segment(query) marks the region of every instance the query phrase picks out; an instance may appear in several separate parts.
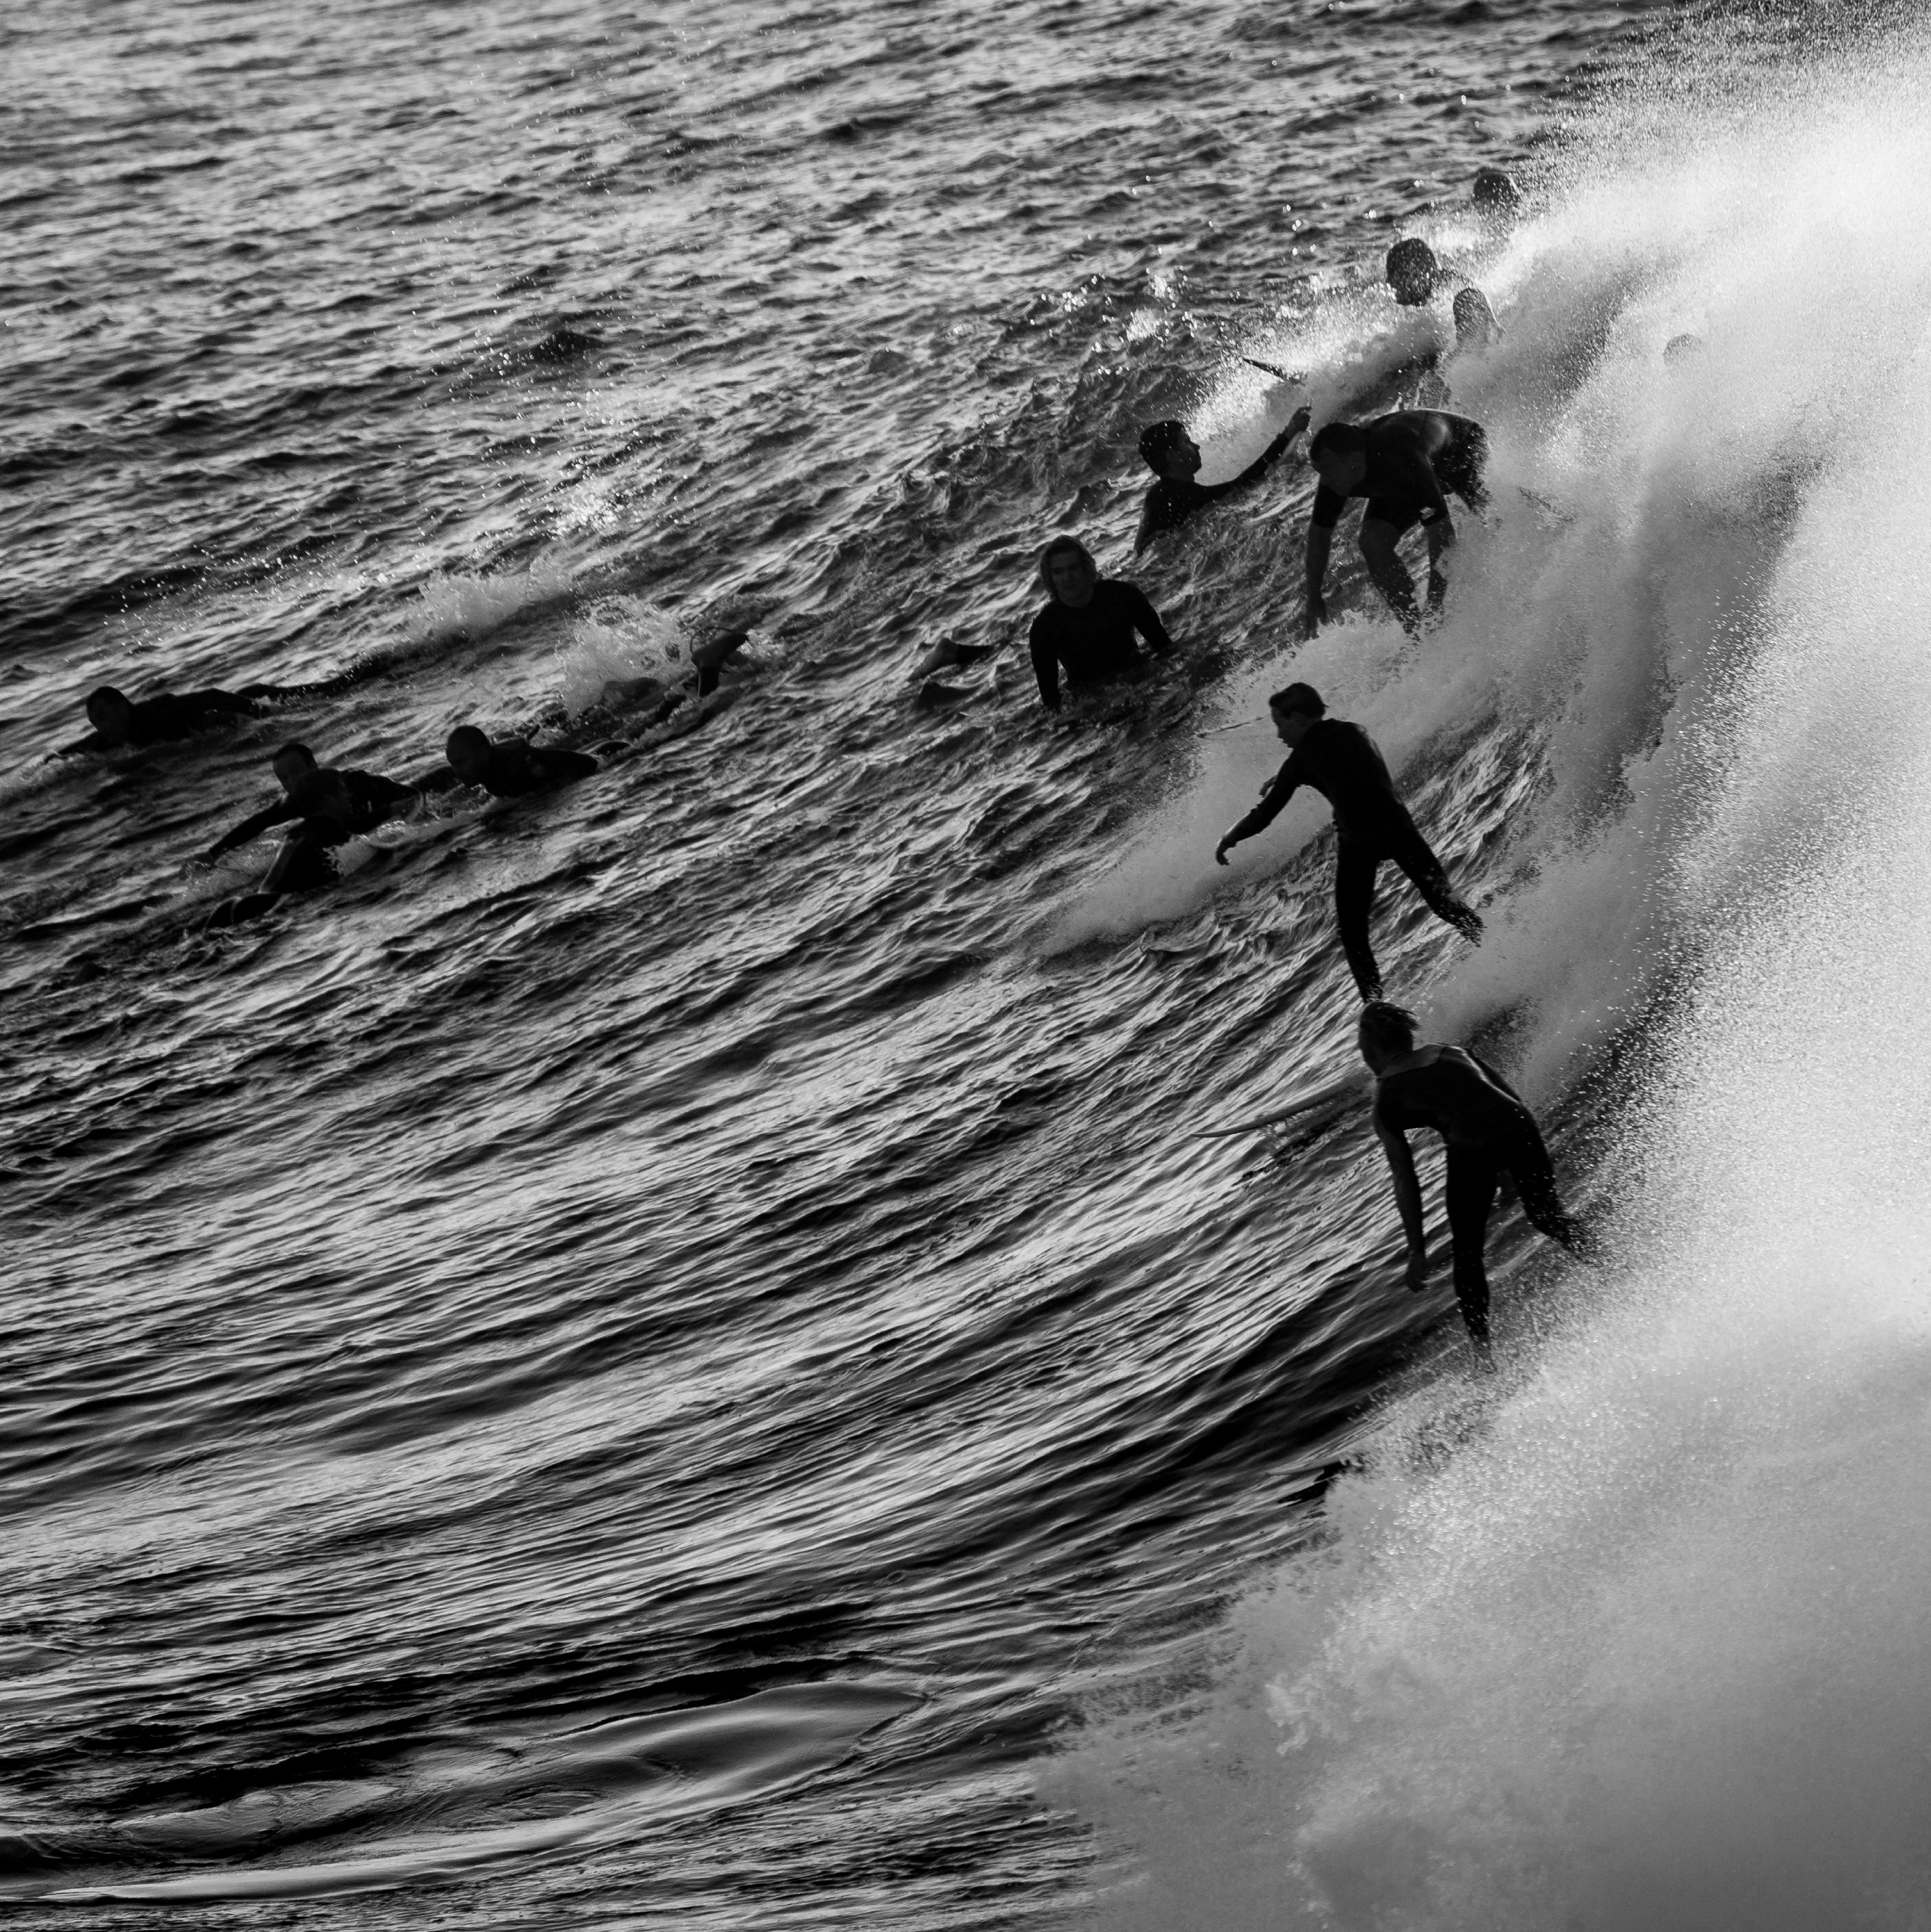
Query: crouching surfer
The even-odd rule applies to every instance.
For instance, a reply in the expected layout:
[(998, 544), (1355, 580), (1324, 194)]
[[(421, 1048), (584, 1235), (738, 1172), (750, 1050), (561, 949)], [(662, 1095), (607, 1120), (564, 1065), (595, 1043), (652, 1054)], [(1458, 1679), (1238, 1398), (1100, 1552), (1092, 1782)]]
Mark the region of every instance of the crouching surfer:
[(1412, 631), (1420, 622), (1412, 578), (1395, 553), (1400, 538), (1419, 522), (1426, 531), (1429, 555), (1428, 607), (1438, 610), (1446, 593), (1441, 556), (1457, 540), (1445, 493), (1452, 489), (1470, 508), (1479, 511), (1488, 501), (1482, 478), (1488, 446), (1482, 426), (1467, 418), (1434, 410), (1411, 410), (1384, 415), (1365, 426), (1331, 422), (1314, 436), (1308, 458), (1321, 478), (1311, 509), (1306, 542), (1305, 635), (1311, 638), (1328, 617), (1323, 590), (1335, 527), (1350, 499), (1367, 499), (1357, 542), (1371, 578), (1404, 626)]
[(1376, 1001), (1364, 1006), (1358, 1024), (1359, 1048), (1376, 1078), (1373, 1120), (1387, 1160), (1408, 1248), (1407, 1284), (1415, 1292), (1425, 1288), (1429, 1269), (1420, 1186), (1407, 1136), (1418, 1129), (1440, 1132), (1446, 1146), (1445, 1202), (1451, 1236), (1454, 1284), (1464, 1320), (1475, 1343), (1487, 1346), (1490, 1292), (1485, 1264), (1485, 1232), (1502, 1173), (1512, 1174), (1524, 1211), (1533, 1226), (1572, 1252), (1583, 1252), (1583, 1236), (1557, 1198), (1550, 1158), (1533, 1114), (1502, 1075), (1470, 1052), (1443, 1042), (1417, 1046), (1416, 1018), (1400, 1006)]

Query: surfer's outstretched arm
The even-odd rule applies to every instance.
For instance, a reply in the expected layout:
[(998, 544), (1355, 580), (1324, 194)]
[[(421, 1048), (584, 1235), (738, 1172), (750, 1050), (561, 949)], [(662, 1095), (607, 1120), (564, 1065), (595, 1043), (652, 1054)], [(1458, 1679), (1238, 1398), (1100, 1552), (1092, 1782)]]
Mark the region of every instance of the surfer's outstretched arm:
[(1263, 790), (1260, 802), (1224, 835), (1215, 850), (1216, 863), (1224, 866), (1227, 862), (1226, 854), (1234, 845), (1251, 837), (1272, 824), (1299, 788), (1299, 777), (1290, 776), (1291, 758)]
[(1419, 1180), (1405, 1135), (1385, 1120), (1377, 1104), (1374, 1123), (1389, 1168), (1394, 1192), (1408, 1244), (1407, 1279), (1410, 1288), (1419, 1291), (1426, 1284), (1428, 1267), (1422, 1201)]
[(299, 808), (287, 797), (238, 823), (203, 854), (205, 862), (215, 863), (230, 850), (252, 842), (272, 827), (300, 816)]

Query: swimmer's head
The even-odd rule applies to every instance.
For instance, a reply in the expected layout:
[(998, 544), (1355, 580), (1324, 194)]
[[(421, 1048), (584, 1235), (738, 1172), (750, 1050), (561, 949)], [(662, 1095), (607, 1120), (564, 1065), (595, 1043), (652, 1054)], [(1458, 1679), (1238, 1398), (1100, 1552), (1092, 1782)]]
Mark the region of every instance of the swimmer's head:
[(1278, 736), (1291, 748), (1298, 746), (1311, 726), (1326, 714), (1325, 702), (1314, 687), (1304, 682), (1294, 682), (1272, 694), (1268, 701)]
[(1486, 298), (1479, 290), (1470, 286), (1461, 290), (1454, 298), (1452, 313), (1459, 347), (1464, 349), (1484, 349), (1499, 338), (1501, 332)]
[(1182, 422), (1170, 418), (1151, 424), (1142, 431), (1139, 440), (1140, 453), (1151, 468), (1163, 476), (1181, 480), (1193, 476), (1200, 466), (1200, 452)]
[(1518, 213), (1522, 200), (1520, 188), (1503, 170), (1488, 165), (1477, 170), (1473, 185), (1472, 196), (1476, 209), (1492, 218), (1508, 218)]
[(1410, 1052), (1414, 1046), (1419, 1024), (1415, 1015), (1407, 1010), (1389, 1002), (1377, 1000), (1365, 1004), (1358, 1021), (1357, 1036), (1359, 1049), (1371, 1068)]
[(466, 785), (481, 783), (488, 770), (493, 748), (487, 734), (473, 725), (462, 725), (452, 730), (446, 742), (446, 755), (450, 765)]
[(90, 693), (86, 700), (86, 712), (97, 734), (107, 743), (117, 746), (128, 742), (132, 736), (134, 708), (131, 701), (116, 688), (103, 686)]
[(1089, 603), (1099, 574), (1095, 560), (1081, 542), (1069, 534), (1062, 534), (1050, 542), (1041, 554), (1038, 571), (1041, 584), (1055, 601), (1078, 609)]
[(1326, 486), (1345, 494), (1360, 482), (1366, 473), (1365, 432), (1360, 425), (1335, 422), (1324, 425), (1310, 441), (1308, 458)]
[(304, 775), (317, 770), (317, 761), (309, 748), (299, 742), (291, 742), (281, 746), (274, 754), (271, 765), (275, 776), (291, 796)]
[(1665, 364), (1674, 364), (1704, 352), (1707, 346), (1703, 338), (1692, 332), (1686, 332), (1672, 338), (1665, 346), (1662, 356)]
[(1384, 277), (1398, 303), (1405, 306), (1422, 305), (1431, 299), (1440, 266), (1430, 246), (1419, 237), (1409, 237), (1397, 242), (1386, 254)]
[(305, 818), (329, 818), (347, 825), (353, 816), (353, 802), (340, 771), (316, 768), (302, 772), (289, 788), (290, 801)]

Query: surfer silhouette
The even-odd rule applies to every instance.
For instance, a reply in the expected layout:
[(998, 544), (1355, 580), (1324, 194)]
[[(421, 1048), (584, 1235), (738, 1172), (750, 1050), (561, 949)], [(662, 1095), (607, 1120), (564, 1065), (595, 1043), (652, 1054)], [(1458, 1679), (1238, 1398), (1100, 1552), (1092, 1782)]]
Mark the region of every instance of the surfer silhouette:
[(419, 782), (419, 790), (440, 792), (466, 786), (479, 787), (498, 798), (520, 797), (572, 783), (598, 770), (599, 760), (588, 754), (559, 748), (536, 748), (524, 740), (509, 738), (493, 742), (479, 727), (461, 724), (450, 733), (446, 744), (446, 764), (434, 769)]
[(257, 716), (264, 705), (336, 694), (381, 673), (389, 661), (383, 653), (370, 652), (333, 677), (295, 686), (252, 682), (233, 692), (212, 687), (184, 693), (162, 692), (137, 701), (112, 686), (98, 687), (84, 700), (92, 730), (86, 736), (60, 749), (59, 755), (157, 745), (191, 737), (228, 720)]
[(1451, 1235), (1454, 1284), (1463, 1318), (1473, 1341), (1485, 1348), (1488, 1342), (1490, 1291), (1485, 1261), (1486, 1229), (1502, 1173), (1512, 1175), (1526, 1217), (1535, 1228), (1572, 1252), (1583, 1252), (1583, 1236), (1558, 1199), (1550, 1159), (1534, 1116), (1503, 1076), (1476, 1055), (1446, 1043), (1417, 1045), (1416, 1017), (1398, 1006), (1377, 1001), (1364, 1006), (1357, 1025), (1360, 1052), (1377, 1079), (1372, 1119), (1386, 1156), (1407, 1244), (1407, 1282), (1415, 1292), (1425, 1288), (1429, 1272), (1421, 1189), (1407, 1135), (1424, 1128), (1440, 1133), (1446, 1146), (1445, 1203)]
[(1215, 853), (1217, 862), (1225, 866), (1228, 849), (1265, 829), (1302, 785), (1321, 793), (1332, 806), (1337, 837), (1335, 906), (1343, 950), (1364, 1000), (1380, 1000), (1383, 988), (1368, 930), (1377, 874), (1383, 860), (1392, 860), (1414, 884), (1431, 910), (1473, 944), (1483, 931), (1479, 916), (1453, 893), (1443, 868), (1395, 790), (1385, 762), (1371, 736), (1357, 724), (1326, 717), (1325, 702), (1311, 686), (1297, 682), (1274, 694), (1269, 701), (1277, 734), (1291, 754), (1263, 792), (1260, 803), (1223, 836)]
[(337, 883), (339, 875), (332, 850), (366, 828), (365, 813), (342, 771), (314, 766), (299, 772), (288, 788), (288, 816), (299, 819), (255, 891), (224, 902), (215, 908), (206, 923), (211, 927), (233, 926), (261, 916), (272, 910), (284, 895), (314, 892)]
[[(307, 746), (290, 742), (275, 753), (271, 766), (285, 794), (282, 799), (236, 824), (203, 855), (211, 864), (232, 850), (249, 843), (274, 826), (305, 816), (298, 798), (307, 777), (323, 770)], [(379, 776), (352, 768), (329, 769), (341, 780), (350, 801), (350, 826), (351, 831), (368, 830), (401, 811), (418, 796), (413, 788)]]
[(1311, 412), (1304, 405), (1296, 409), (1284, 428), (1254, 462), (1233, 478), (1215, 484), (1203, 484), (1194, 480), (1202, 462), (1201, 452), (1182, 423), (1170, 418), (1148, 426), (1140, 435), (1140, 454), (1159, 478), (1147, 495), (1134, 551), (1137, 556), (1156, 535), (1182, 525), (1212, 504), (1248, 490), (1263, 478), (1307, 426)]
[(1038, 574), (1050, 598), (1034, 617), (1029, 634), (1031, 658), (1042, 702), (1050, 711), (1062, 708), (1060, 674), (1063, 668), (1068, 687), (1074, 691), (1140, 674), (1146, 664), (1135, 644), (1136, 632), (1155, 657), (1167, 656), (1174, 646), (1158, 614), (1140, 588), (1128, 582), (1101, 578), (1095, 560), (1079, 539), (1064, 534), (1050, 542), (1041, 554)]
[(1419, 522), (1427, 531), (1429, 549), (1429, 608), (1439, 608), (1447, 588), (1440, 568), (1441, 554), (1456, 541), (1444, 491), (1452, 489), (1473, 510), (1488, 501), (1481, 476), (1486, 458), (1486, 438), (1479, 423), (1437, 410), (1410, 410), (1384, 415), (1365, 426), (1331, 422), (1317, 433), (1310, 446), (1309, 459), (1322, 478), (1311, 508), (1306, 548), (1305, 634), (1311, 638), (1327, 616), (1323, 590), (1334, 528), (1350, 498), (1368, 499), (1357, 541), (1371, 578), (1405, 626), (1413, 630), (1419, 622), (1413, 580), (1395, 553), (1400, 537)]
[(116, 688), (102, 686), (89, 694), (84, 704), (92, 731), (62, 750), (64, 754), (133, 746), (145, 747), (189, 737), (226, 720), (257, 716), (263, 700), (284, 694), (275, 686), (254, 684), (237, 693), (212, 688), (179, 694), (164, 692), (141, 701), (132, 700)]

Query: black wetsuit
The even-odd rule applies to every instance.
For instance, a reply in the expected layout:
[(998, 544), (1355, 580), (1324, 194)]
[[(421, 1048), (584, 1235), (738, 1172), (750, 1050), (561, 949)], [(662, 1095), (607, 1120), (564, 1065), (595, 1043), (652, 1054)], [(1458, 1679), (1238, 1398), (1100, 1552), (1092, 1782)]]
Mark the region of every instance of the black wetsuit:
[(131, 716), (128, 736), (110, 743), (95, 730), (66, 748), (70, 752), (149, 746), (187, 738), (230, 718), (254, 716), (262, 699), (278, 694), (275, 686), (251, 686), (236, 694), (214, 688), (180, 694), (165, 693), (147, 700), (130, 702)]
[[(371, 830), (393, 815), (418, 795), (412, 787), (353, 768), (336, 770), (356, 807), (344, 836)], [(286, 795), (281, 800), (238, 824), (213, 847), (207, 855), (211, 860), (253, 840), (275, 825), (302, 818), (302, 808)]]
[[(341, 875), (332, 850), (389, 814), (385, 808), (367, 820), (359, 800), (348, 820), (324, 813), (302, 818), (287, 836), (257, 890), (223, 902), (209, 917), (212, 926), (231, 926), (249, 922), (271, 911), (284, 895), (311, 892), (338, 884)], [(369, 778), (372, 775), (344, 771), (338, 773), (346, 783), (353, 778)], [(296, 816), (300, 808), (290, 804), (276, 822)], [(398, 788), (405, 797), (415, 796), (407, 788)], [(392, 782), (377, 778), (374, 784), (387, 787)]]
[[(1417, 523), (1431, 524), (1447, 516), (1446, 493), (1452, 490), (1470, 508), (1479, 510), (1488, 500), (1482, 479), (1487, 452), (1485, 434), (1479, 423), (1445, 412), (1415, 410), (1386, 415), (1365, 425), (1367, 466), (1362, 479), (1346, 496), (1324, 483), (1316, 490), (1310, 520), (1317, 527), (1332, 530), (1351, 496), (1367, 498), (1363, 520), (1385, 523), (1403, 533)], [(1444, 446), (1429, 457), (1420, 454), (1407, 431), (1425, 420), (1449, 426), (1452, 433)]]
[(1161, 478), (1148, 493), (1134, 551), (1137, 556), (1156, 535), (1185, 524), (1203, 510), (1226, 497), (1250, 488), (1262, 479), (1299, 434), (1299, 424), (1279, 435), (1254, 462), (1233, 478), (1216, 484), (1203, 484), (1192, 478)]
[(1063, 665), (1071, 688), (1097, 683), (1139, 670), (1142, 662), (1134, 642), (1137, 632), (1155, 656), (1166, 656), (1173, 646), (1152, 605), (1136, 585), (1122, 580), (1096, 579), (1090, 602), (1077, 609), (1055, 599), (1040, 609), (1030, 628), (1030, 652), (1042, 700), (1050, 710), (1060, 709), (1059, 670)]
[(1374, 1114), (1377, 1124), (1403, 1133), (1425, 1128), (1440, 1133), (1446, 1146), (1446, 1207), (1450, 1229), (1455, 1291), (1467, 1326), (1477, 1340), (1487, 1340), (1490, 1293), (1485, 1259), (1486, 1228), (1502, 1172), (1512, 1175), (1527, 1220), (1541, 1232), (1572, 1250), (1578, 1244), (1578, 1232), (1557, 1198), (1550, 1157), (1533, 1116), (1500, 1076), (1473, 1056), (1449, 1045), (1419, 1048), (1377, 1079)]
[[(507, 740), (493, 742), (488, 764), (479, 782), (484, 790), (498, 798), (521, 797), (587, 778), (599, 769), (598, 759), (587, 754), (566, 749), (535, 748), (521, 740)], [(446, 764), (432, 771), (421, 782), (421, 789), (439, 791), (460, 787), (467, 782)]]
[(1391, 860), (1408, 876), (1435, 914), (1470, 937), (1480, 933), (1479, 920), (1453, 894), (1442, 866), (1395, 793), (1385, 762), (1369, 735), (1356, 724), (1325, 717), (1315, 721), (1284, 764), (1256, 807), (1228, 833), (1229, 843), (1249, 838), (1269, 825), (1302, 785), (1321, 793), (1333, 808), (1338, 843), (1335, 899), (1341, 938), (1351, 970), (1365, 1000), (1380, 998), (1382, 982), (1369, 940), (1368, 921), (1379, 865)]

